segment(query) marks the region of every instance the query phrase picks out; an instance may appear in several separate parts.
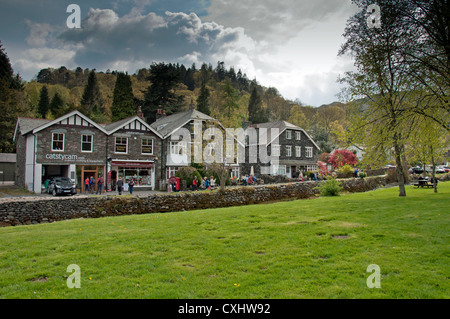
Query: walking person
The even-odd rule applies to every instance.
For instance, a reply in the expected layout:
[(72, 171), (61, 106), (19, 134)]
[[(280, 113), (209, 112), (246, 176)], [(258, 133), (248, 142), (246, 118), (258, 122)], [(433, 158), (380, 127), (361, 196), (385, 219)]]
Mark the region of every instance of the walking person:
[(102, 175), (100, 175), (97, 181), (97, 189), (96, 194), (100, 194), (100, 195), (102, 194), (103, 184), (103, 180)]
[(197, 176), (194, 176), (194, 178), (192, 182), (192, 189), (193, 191), (197, 191), (198, 189), (198, 183)]
[(134, 178), (131, 178), (129, 182), (129, 191), (131, 195), (133, 192), (134, 184), (135, 186)]
[(85, 188), (84, 186), (85, 193), (88, 193), (89, 189), (89, 177), (86, 177), (85, 181), (84, 182), (85, 186), (84, 184)]
[(123, 185), (123, 181), (121, 177), (119, 177), (116, 183), (117, 189), (120, 196), (122, 193)]
[(93, 176), (92, 175), (89, 181), (89, 185), (90, 193), (93, 194), (95, 186), (95, 180)]

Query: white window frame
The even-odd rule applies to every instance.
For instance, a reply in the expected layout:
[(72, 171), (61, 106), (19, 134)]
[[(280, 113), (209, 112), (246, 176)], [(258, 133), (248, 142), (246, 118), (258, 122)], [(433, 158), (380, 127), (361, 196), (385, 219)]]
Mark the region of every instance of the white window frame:
[(177, 141), (170, 141), (169, 148), (169, 154), (172, 155), (180, 155), (187, 154), (187, 147), (186, 143)]
[(301, 140), (301, 132), (300, 131), (296, 131), (296, 140)]
[(286, 130), (286, 139), (290, 140), (292, 137), (292, 131), (288, 130)]
[[(93, 151), (93, 135), (91, 134), (82, 134), (81, 137), (81, 152), (84, 153), (92, 153)], [(90, 150), (83, 150), (83, 145), (86, 144), (90, 144)], [(90, 141), (84, 141), (84, 137), (90, 137)]]
[[(51, 145), (52, 151), (57, 152), (64, 152), (65, 148), (65, 134), (63, 133), (52, 133), (52, 143)], [(56, 149), (54, 144), (55, 142), (58, 143), (62, 143), (62, 149)], [(62, 140), (58, 139), (58, 140), (55, 139), (55, 135), (58, 135), (59, 138), (62, 134)]]
[(176, 176), (177, 171), (178, 173), (179, 167), (175, 167), (169, 166), (167, 168), (166, 175), (167, 173), (166, 177), (168, 181), (172, 176)]
[[(154, 153), (154, 139), (152, 138), (142, 138), (141, 141), (141, 154), (146, 155), (153, 155)], [(151, 145), (151, 152), (149, 153), (143, 151), (143, 147), (146, 146), (150, 146), (150, 144), (143, 145), (145, 140), (148, 144), (150, 141)]]
[(275, 144), (271, 144), (271, 156), (281, 156), (281, 145)]
[[(114, 153), (119, 154), (128, 154), (128, 138), (126, 137), (115, 137), (114, 152)], [(125, 145), (126, 147), (126, 151), (124, 152), (118, 152), (117, 150), (117, 146), (119, 145)], [(118, 144), (117, 141), (118, 139), (122, 139), (121, 140), (125, 139), (126, 143), (124, 144), (122, 143)]]
[(292, 146), (288, 145), (286, 147), (286, 157), (292, 157)]
[(313, 147), (306, 147), (305, 150), (305, 157), (310, 158), (314, 157), (313, 156)]
[(297, 146), (295, 147), (296, 157), (301, 157), (301, 146)]
[(287, 176), (286, 171), (286, 165), (272, 165), (271, 170), (272, 168), (272, 175), (278, 175)]

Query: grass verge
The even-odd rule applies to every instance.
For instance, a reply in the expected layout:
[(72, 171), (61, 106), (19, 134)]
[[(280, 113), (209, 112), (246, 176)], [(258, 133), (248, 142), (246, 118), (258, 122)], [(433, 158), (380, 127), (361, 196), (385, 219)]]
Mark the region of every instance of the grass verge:
[[(407, 187), (407, 198), (398, 198), (398, 188), (387, 189), (335, 197), (186, 212), (72, 220), (48, 224), (0, 228), (0, 298), (259, 298), (449, 298), (449, 228), (450, 182), (439, 183), (439, 194), (430, 190)], [(381, 289), (369, 289), (365, 282), (371, 274), (365, 271), (370, 264), (378, 264), (381, 270)], [(81, 270), (81, 289), (68, 289), (67, 284), (67, 266), (77, 264)]]

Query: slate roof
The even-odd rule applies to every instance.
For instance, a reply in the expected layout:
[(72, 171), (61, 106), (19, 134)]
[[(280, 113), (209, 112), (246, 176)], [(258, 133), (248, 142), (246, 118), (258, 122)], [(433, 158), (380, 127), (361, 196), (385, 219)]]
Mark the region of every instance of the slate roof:
[(192, 120), (211, 120), (215, 121), (217, 120), (205, 114), (194, 109), (195, 110), (190, 110), (178, 113), (164, 117), (149, 125), (158, 132), (164, 138), (168, 137), (171, 134), (177, 129), (181, 127), (187, 123)]
[(43, 119), (39, 119), (27, 118), (19, 117), (18, 120), (17, 125), (19, 125), (22, 136), (37, 128), (50, 122), (51, 122), (51, 120)]
[(16, 154), (14, 153), (0, 153), (0, 163), (15, 163), (16, 161)]
[[(279, 121), (263, 123), (252, 125), (258, 129), (261, 128), (266, 128), (265, 133), (263, 129), (260, 133), (261, 133), (261, 139), (258, 138), (259, 144), (269, 145), (277, 136), (271, 134), (272, 128), (278, 128), (278, 136), (282, 134), (286, 129), (297, 131), (302, 131), (307, 137), (314, 145), (318, 149), (320, 149), (313, 139), (309, 136), (305, 130), (291, 123), (281, 120)], [(266, 140), (266, 143), (262, 143), (260, 142)]]

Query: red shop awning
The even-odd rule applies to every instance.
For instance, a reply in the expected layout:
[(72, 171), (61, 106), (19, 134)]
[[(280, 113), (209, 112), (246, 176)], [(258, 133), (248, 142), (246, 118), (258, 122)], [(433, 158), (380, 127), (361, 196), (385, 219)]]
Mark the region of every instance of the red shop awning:
[(116, 166), (128, 168), (152, 168), (154, 163), (152, 162), (125, 162), (113, 161), (112, 164), (112, 166)]

